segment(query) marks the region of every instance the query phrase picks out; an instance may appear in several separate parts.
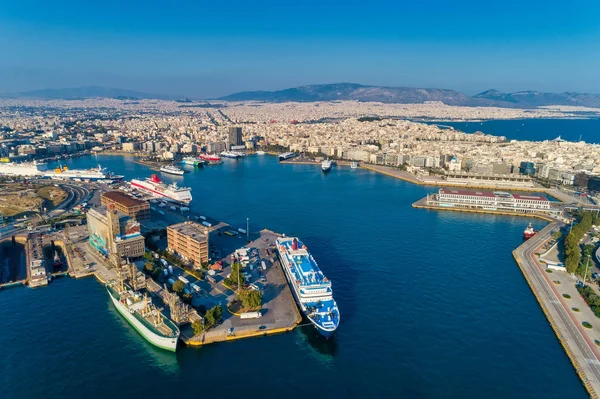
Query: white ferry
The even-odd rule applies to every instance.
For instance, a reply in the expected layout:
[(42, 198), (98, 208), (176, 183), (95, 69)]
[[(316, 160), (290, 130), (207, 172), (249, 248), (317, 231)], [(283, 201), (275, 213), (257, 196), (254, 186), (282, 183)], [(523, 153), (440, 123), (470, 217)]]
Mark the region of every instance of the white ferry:
[(296, 238), (282, 237), (276, 240), (277, 250), (278, 255), (295, 299), (302, 311), (322, 335), (327, 338), (334, 334), (339, 324), (340, 316), (338, 306), (333, 298), (331, 283), (319, 268), (316, 262), (303, 243)]
[(133, 179), (130, 183), (131, 187), (153, 195), (155, 197), (168, 201), (178, 203), (190, 203), (192, 199), (191, 193), (191, 189), (187, 187), (178, 187), (176, 183), (168, 185), (161, 181), (159, 177), (155, 174), (152, 174), (151, 177), (143, 180)]
[(43, 163), (31, 162), (25, 163), (0, 163), (0, 175), (11, 176), (22, 176), (26, 177), (31, 176), (42, 176), (47, 170), (47, 164)]
[(165, 165), (160, 168), (160, 170), (161, 172), (175, 175), (182, 175), (186, 172), (185, 171), (181, 169), (171, 165)]

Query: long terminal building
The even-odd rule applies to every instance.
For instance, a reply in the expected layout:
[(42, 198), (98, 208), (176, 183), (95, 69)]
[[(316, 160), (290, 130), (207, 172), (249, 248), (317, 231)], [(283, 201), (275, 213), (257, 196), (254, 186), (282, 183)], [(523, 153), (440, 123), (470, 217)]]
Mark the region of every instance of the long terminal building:
[(428, 204), (431, 204), (444, 207), (453, 207), (501, 211), (524, 212), (550, 212), (552, 208), (550, 199), (542, 195), (532, 194), (516, 194), (503, 191), (475, 191), (440, 188), (437, 194), (429, 195), (427, 200)]

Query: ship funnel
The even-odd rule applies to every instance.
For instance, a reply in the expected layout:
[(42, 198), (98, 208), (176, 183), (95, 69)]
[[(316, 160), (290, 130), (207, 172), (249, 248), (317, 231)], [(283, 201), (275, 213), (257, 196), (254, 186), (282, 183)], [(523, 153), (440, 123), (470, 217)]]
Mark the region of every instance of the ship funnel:
[(161, 181), (157, 175), (156, 174), (152, 174), (151, 177), (151, 181), (155, 183), (160, 183)]
[(295, 238), (294, 237), (292, 244), (292, 250), (296, 251), (297, 249), (298, 251), (298, 240)]

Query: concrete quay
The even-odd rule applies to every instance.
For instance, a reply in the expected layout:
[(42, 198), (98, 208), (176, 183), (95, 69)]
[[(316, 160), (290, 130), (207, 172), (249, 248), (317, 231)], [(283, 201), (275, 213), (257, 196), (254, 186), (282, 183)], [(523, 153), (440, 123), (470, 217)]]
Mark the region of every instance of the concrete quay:
[[(240, 319), (238, 315), (231, 312), (227, 307), (227, 303), (236, 297), (235, 291), (223, 284), (222, 277), (230, 271), (230, 265), (226, 266), (216, 283), (211, 286), (210, 297), (221, 302), (224, 309), (223, 320), (221, 324), (198, 336), (187, 337), (183, 330), (181, 339), (187, 346), (200, 346), (212, 343), (236, 340), (246, 338), (276, 334), (291, 331), (302, 321), (302, 317), (297, 307), (280, 264), (272, 249), (275, 239), (281, 235), (268, 230), (262, 230), (259, 237), (245, 246), (249, 248), (258, 248), (259, 256), (267, 265), (267, 270), (264, 274), (267, 281), (263, 294), (263, 304), (261, 308), (262, 317), (255, 319)], [(256, 269), (252, 274), (252, 279), (256, 279), (260, 274)], [(239, 241), (235, 238), (222, 236), (222, 240)], [(231, 253), (223, 258), (225, 263), (226, 259), (231, 259)]]
[[(562, 224), (558, 222), (552, 222), (530, 239), (513, 251), (513, 255), (531, 289), (539, 303), (544, 313), (588, 392), (592, 398), (597, 398), (600, 391), (600, 353), (591, 336), (594, 332), (592, 330), (586, 331), (579, 320), (570, 309), (566, 298), (559, 294), (556, 284), (551, 280), (552, 274), (547, 273), (544, 266), (537, 259), (536, 251), (551, 238), (552, 233), (559, 230)], [(588, 306), (584, 302), (583, 306)]]

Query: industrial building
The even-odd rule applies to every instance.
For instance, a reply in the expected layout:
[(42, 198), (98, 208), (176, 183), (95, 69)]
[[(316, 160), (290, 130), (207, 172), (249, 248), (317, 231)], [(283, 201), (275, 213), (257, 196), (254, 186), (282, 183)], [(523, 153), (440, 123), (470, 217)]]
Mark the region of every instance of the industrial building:
[(138, 221), (146, 220), (150, 219), (150, 202), (137, 199), (125, 193), (118, 191), (110, 191), (102, 194), (101, 197), (101, 204), (106, 206), (112, 203), (118, 211)]
[(121, 257), (135, 258), (143, 256), (145, 252), (145, 241), (140, 232), (140, 224), (134, 219), (118, 211), (113, 203), (106, 206), (90, 209), (86, 214), (89, 234), (89, 240), (91, 245), (108, 258), (113, 251)]
[(205, 227), (198, 223), (190, 221), (172, 225), (167, 227), (167, 236), (168, 250), (180, 256), (183, 260), (187, 261), (196, 268), (200, 268), (201, 264), (208, 262), (208, 233)]

